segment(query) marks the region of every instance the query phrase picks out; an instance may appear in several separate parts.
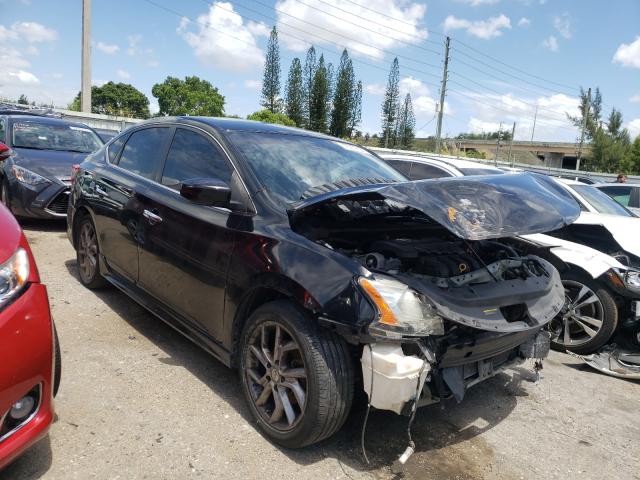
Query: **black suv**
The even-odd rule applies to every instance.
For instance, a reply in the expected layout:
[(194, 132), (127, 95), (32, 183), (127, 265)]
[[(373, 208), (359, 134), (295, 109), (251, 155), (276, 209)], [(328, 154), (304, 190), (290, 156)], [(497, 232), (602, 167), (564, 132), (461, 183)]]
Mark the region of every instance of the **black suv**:
[(111, 283), (229, 366), (240, 369), (244, 393), (257, 422), (270, 438), (287, 447), (301, 447), (328, 437), (341, 427), (350, 409), (355, 387), (366, 389), (372, 406), (406, 414), (411, 408), (451, 396), (461, 400), (467, 387), (524, 358), (545, 357), (549, 342), (540, 329), (564, 307), (564, 293), (557, 271), (545, 260), (520, 253), (503, 237), (552, 230), (575, 220), (580, 207), (559, 186), (544, 177), (527, 174), (411, 182), (366, 150), (342, 140), (306, 131), (248, 121), (217, 118), (180, 117), (151, 120), (123, 132), (82, 164), (74, 179), (68, 215), (68, 235), (76, 249), (80, 281), (90, 289)]

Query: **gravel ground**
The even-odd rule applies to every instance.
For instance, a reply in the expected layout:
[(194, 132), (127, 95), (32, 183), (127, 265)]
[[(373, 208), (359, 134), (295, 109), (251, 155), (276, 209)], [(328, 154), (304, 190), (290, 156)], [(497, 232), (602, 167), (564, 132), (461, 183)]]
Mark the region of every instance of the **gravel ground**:
[(360, 448), (360, 433), (364, 411), (354, 412), (343, 429), (334, 438), (303, 450), (286, 450), (273, 445), (259, 434), (244, 404), (236, 373), (226, 368), (113, 288), (95, 292), (84, 289), (77, 280), (75, 253), (67, 240), (62, 224), (25, 223), (25, 229), (49, 295), (62, 346), (63, 374), (61, 389), (56, 401), (57, 419), (48, 436), (0, 474), (0, 479), (107, 479), (268, 478), (315, 479), (365, 478), (450, 479), (603, 479), (640, 479), (640, 383), (611, 378), (592, 371), (568, 355), (553, 352), (545, 364), (542, 382), (533, 384), (530, 364), (495, 377), (471, 389), (461, 404), (452, 402), (420, 409), (412, 432), (418, 449), (401, 476), (395, 478), (388, 466), (406, 446), (406, 419), (387, 412), (371, 412), (366, 440), (371, 466), (364, 463)]

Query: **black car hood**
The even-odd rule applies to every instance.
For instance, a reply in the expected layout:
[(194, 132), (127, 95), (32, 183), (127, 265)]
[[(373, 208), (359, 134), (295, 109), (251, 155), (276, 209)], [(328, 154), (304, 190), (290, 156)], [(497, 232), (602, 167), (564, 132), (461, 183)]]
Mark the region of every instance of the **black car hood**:
[[(383, 200), (418, 210), (460, 238), (471, 240), (479, 240), (546, 232), (558, 229), (573, 222), (580, 214), (580, 206), (567, 192), (547, 176), (523, 172), (519, 174), (460, 177), (386, 184), (362, 185), (327, 192), (297, 203), (289, 210), (292, 226), (314, 212), (317, 206), (334, 204), (344, 212), (359, 206), (357, 202)], [(342, 205), (343, 202), (351, 202), (350, 206)], [(372, 215), (377, 211), (372, 208)]]
[(39, 150), (16, 147), (12, 150), (17, 154), (13, 158), (15, 164), (48, 178), (67, 178), (71, 176), (71, 168), (74, 164), (78, 164), (82, 163), (89, 153), (84, 153), (63, 151), (47, 150)]

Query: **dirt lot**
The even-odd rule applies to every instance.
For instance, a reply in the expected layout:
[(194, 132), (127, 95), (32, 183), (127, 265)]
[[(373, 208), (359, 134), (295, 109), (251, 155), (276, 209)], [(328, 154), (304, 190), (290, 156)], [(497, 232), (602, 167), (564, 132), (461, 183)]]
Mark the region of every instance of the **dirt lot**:
[[(289, 478), (293, 479), (394, 478), (388, 466), (406, 445), (406, 419), (391, 413), (372, 412), (366, 442), (372, 466), (364, 464), (359, 442), (364, 411), (355, 412), (336, 437), (301, 451), (285, 450), (272, 445), (258, 433), (245, 407), (236, 373), (232, 372), (113, 288), (96, 293), (84, 289), (76, 279), (75, 253), (67, 240), (63, 224), (24, 224), (49, 295), (62, 346), (64, 379), (56, 401), (57, 419), (48, 437), (0, 474), (0, 479), (80, 479)], [(410, 459), (403, 477), (410, 479), (603, 479), (640, 479), (640, 384), (604, 376), (585, 367), (568, 355), (553, 353), (545, 363), (544, 378), (539, 384), (531, 384), (531, 364), (498, 376), (470, 390), (462, 405), (452, 402), (420, 410), (413, 430), (418, 452)]]

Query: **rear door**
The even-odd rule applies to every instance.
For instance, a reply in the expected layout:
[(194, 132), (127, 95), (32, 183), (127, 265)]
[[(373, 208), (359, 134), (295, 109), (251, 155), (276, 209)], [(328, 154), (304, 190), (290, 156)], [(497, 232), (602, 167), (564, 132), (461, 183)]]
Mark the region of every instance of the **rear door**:
[(173, 128), (166, 126), (154, 126), (135, 130), (126, 139), (120, 138), (110, 145), (108, 150), (109, 164), (106, 168), (97, 171), (94, 180), (87, 185), (88, 192), (95, 202), (94, 207), (96, 226), (100, 236), (100, 247), (109, 267), (132, 283), (138, 281), (138, 246), (145, 243), (144, 234), (141, 225), (146, 193), (161, 169)]
[(179, 190), (182, 181), (195, 178), (216, 178), (231, 183), (232, 167), (224, 151), (210, 135), (198, 129), (180, 126), (176, 128), (159, 181), (148, 191), (143, 208), (145, 240), (140, 252), (140, 269), (139, 284), (144, 290), (209, 336), (220, 340), (223, 327), (224, 300), (227, 270), (233, 248), (234, 232), (228, 227), (231, 212), (226, 209), (195, 204), (180, 195)]

